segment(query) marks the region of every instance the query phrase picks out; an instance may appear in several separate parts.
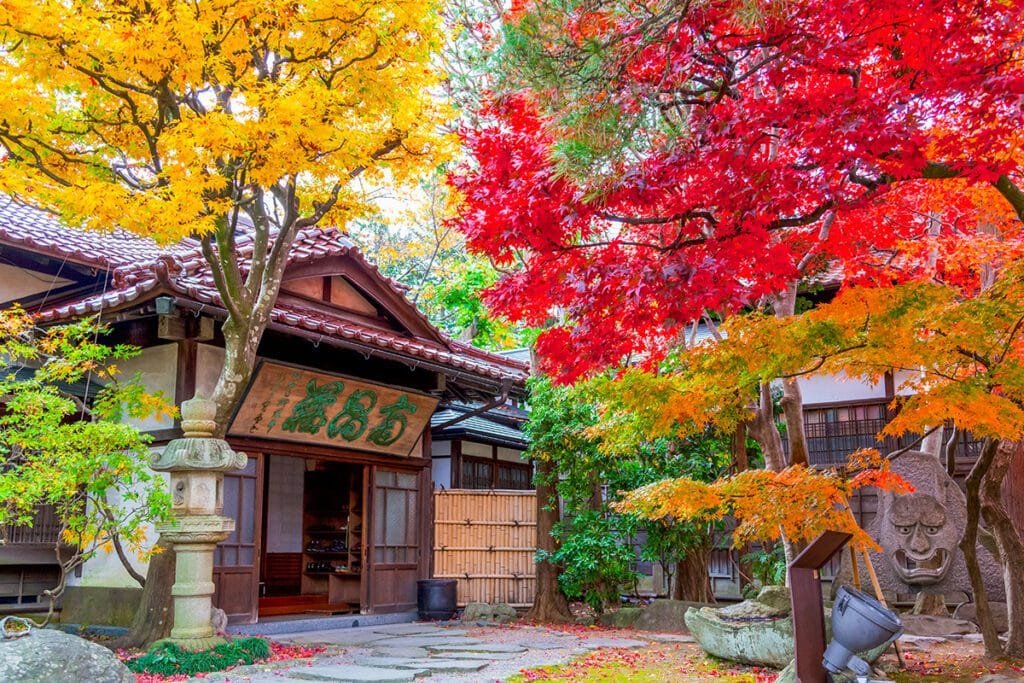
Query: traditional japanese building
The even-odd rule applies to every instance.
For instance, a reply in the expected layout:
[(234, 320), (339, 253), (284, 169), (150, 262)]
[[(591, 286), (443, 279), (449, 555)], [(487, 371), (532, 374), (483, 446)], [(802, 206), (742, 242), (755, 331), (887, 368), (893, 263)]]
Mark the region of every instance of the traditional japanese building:
[[(285, 272), (279, 298), (261, 344), (255, 375), (228, 428), (228, 442), (249, 457), (245, 470), (224, 477), (224, 513), (236, 519), (236, 531), (217, 548), (215, 563), (216, 602), (234, 621), (253, 622), (260, 616), (316, 611), (326, 613), (381, 613), (415, 609), (417, 579), (430, 576), (432, 482), (456, 444), (469, 444), (460, 464), (491, 457), (497, 485), (529, 486), (529, 466), (518, 457), (524, 447), (516, 416), (495, 422), (486, 411), (523, 399), (527, 364), (455, 341), (438, 331), (405, 296), (403, 287), (383, 276), (342, 232), (328, 228), (302, 231), (295, 240)], [(112, 327), (107, 341), (142, 346), (142, 354), (121, 366), (126, 373), (140, 373), (146, 387), (178, 402), (213, 389), (224, 357), (220, 325), (227, 316), (197, 242), (187, 240), (168, 248), (123, 232), (93, 233), (63, 225), (50, 215), (0, 196), (0, 306), (22, 305), (44, 325), (96, 315)], [(54, 582), (53, 527), (43, 509), (33, 530), (11, 529), (10, 544), (0, 549), (0, 610), (28, 610)], [(90, 560), (72, 580), (63, 604), (70, 620), (85, 623), (124, 623), (142, 592), (113, 555)], [(178, 423), (154, 418), (135, 422), (159, 446), (181, 434)], [(243, 233), (237, 244), (243, 264), (253, 247)], [(440, 439), (432, 447), (431, 420)], [(432, 465), (432, 451), (443, 455)]]

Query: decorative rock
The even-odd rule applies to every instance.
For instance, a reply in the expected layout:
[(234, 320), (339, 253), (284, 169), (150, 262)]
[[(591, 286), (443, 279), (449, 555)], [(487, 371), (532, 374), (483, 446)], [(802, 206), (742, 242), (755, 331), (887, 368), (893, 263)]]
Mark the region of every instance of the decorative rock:
[(0, 681), (7, 683), (51, 683), (55, 681), (88, 681), (92, 683), (134, 683), (135, 677), (127, 668), (110, 650), (84, 639), (51, 629), (32, 629), (29, 635), (11, 639), (0, 639)]
[(505, 624), (515, 622), (518, 618), (518, 614), (514, 608), (505, 603), (490, 604), (486, 603), (469, 603), (464, 609), (461, 619), (464, 623), (475, 622), (483, 624)]
[[(1005, 602), (990, 601), (989, 606), (997, 631), (1004, 634), (1009, 629), (1008, 616), (1008, 609)], [(953, 614), (953, 618), (968, 620), (978, 625), (976, 607), (976, 603), (965, 603), (958, 606)]]
[(975, 683), (1020, 683), (1023, 679), (1017, 676), (1013, 676), (999, 673), (988, 673), (976, 679)]
[(687, 601), (667, 600), (654, 600), (651, 604), (644, 608), (634, 627), (639, 630), (662, 632), (686, 632), (685, 615), (687, 610), (691, 607), (697, 607), (708, 606), (703, 603), (699, 603)]
[(413, 668), (418, 670), (423, 669), (433, 673), (470, 673), (479, 671), (488, 665), (488, 661), (454, 659), (432, 659), (417, 660), (409, 664), (409, 668)]
[(978, 628), (972, 622), (962, 619), (955, 619), (947, 617), (939, 617), (928, 615), (901, 615), (900, 618), (904, 626), (905, 635), (940, 637), (954, 635), (964, 635), (978, 632)]
[(603, 626), (614, 628), (629, 628), (634, 626), (644, 610), (636, 607), (624, 607), (617, 610), (603, 613), (598, 618), (598, 622)]
[(756, 597), (757, 602), (780, 614), (788, 614), (791, 609), (791, 596), (789, 588), (785, 586), (773, 585), (768, 585), (761, 588)]
[(380, 648), (374, 647), (372, 651), (375, 656), (388, 657), (420, 658), (427, 657), (429, 653), (425, 648), (417, 647), (384, 647)]
[(763, 605), (759, 612), (759, 603), (747, 601), (737, 605), (719, 609), (705, 608), (691, 608), (686, 612), (685, 619), (687, 626), (705, 652), (720, 658), (752, 665), (784, 668), (793, 658), (793, 626), (790, 616), (780, 617), (775, 610)]
[(294, 669), (287, 672), (290, 678), (319, 681), (328, 681), (340, 683), (409, 683), (415, 679), (416, 675), (413, 671), (355, 665), (337, 664)]
[[(917, 451), (910, 451), (891, 462), (891, 470), (916, 487), (914, 492), (900, 496), (883, 492), (879, 494), (878, 512), (867, 528), (869, 535), (878, 541), (884, 552), (870, 554), (882, 589), (887, 592), (906, 594), (920, 592), (950, 594), (957, 592), (972, 591), (963, 555), (958, 546), (966, 525), (966, 502), (964, 494), (936, 457)], [(1004, 599), (1005, 590), (999, 565), (985, 547), (978, 546), (978, 558), (987, 593), (992, 599)], [(847, 554), (842, 569), (833, 585), (849, 583), (852, 572)]]

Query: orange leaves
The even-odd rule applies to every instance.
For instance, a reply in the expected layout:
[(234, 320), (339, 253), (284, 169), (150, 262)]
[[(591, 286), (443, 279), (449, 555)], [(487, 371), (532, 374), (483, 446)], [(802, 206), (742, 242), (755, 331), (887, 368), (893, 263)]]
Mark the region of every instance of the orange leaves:
[(857, 525), (846, 506), (851, 491), (866, 486), (874, 486), (896, 493), (906, 493), (914, 490), (905, 480), (889, 470), (887, 462), (875, 452), (858, 454), (857, 463), (868, 467), (857, 472), (852, 479), (846, 479), (834, 471), (820, 471), (802, 466), (793, 466), (778, 472), (751, 470), (707, 484), (684, 478), (664, 480), (629, 493), (622, 501), (612, 505), (619, 511), (653, 519), (684, 521), (722, 520), (732, 516), (737, 523), (733, 540), (736, 546), (751, 542), (778, 540), (781, 535), (795, 542), (808, 542), (827, 529), (845, 531), (854, 535), (854, 544), (875, 548), (874, 541)]

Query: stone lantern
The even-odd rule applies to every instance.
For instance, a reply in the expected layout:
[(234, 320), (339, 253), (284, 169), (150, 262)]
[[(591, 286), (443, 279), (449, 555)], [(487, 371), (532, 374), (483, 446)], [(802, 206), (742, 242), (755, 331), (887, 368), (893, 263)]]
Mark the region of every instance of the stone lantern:
[(173, 544), (176, 555), (175, 579), (172, 590), (173, 602), (173, 623), (170, 641), (186, 650), (197, 651), (209, 648), (226, 641), (215, 633), (211, 621), (213, 584), (213, 556), (216, 545), (227, 538), (236, 526), (233, 519), (223, 516), (223, 472), (246, 467), (246, 454), (234, 452), (224, 439), (214, 439), (216, 404), (208, 399), (194, 398), (181, 404), (183, 437), (170, 442), (161, 453), (154, 455), (151, 465), (153, 470), (169, 472), (174, 521), (156, 527), (162, 537)]

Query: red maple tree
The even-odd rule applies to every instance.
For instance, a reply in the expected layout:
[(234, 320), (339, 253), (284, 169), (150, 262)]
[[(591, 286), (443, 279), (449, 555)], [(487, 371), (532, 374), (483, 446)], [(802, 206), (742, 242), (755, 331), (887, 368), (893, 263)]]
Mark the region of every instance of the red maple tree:
[[(453, 173), (452, 183), (466, 198), (459, 222), (471, 248), (487, 254), (508, 272), (488, 294), (489, 305), (510, 318), (539, 326), (558, 312), (565, 323), (550, 326), (537, 343), (539, 354), (566, 379), (622, 361), (631, 352), (656, 361), (677, 343), (685, 323), (711, 311), (733, 311), (784, 289), (798, 279), (839, 263), (848, 277), (875, 276), (903, 248), (902, 273), (884, 269), (884, 277), (912, 277), (915, 259), (955, 261), (956, 244), (976, 243), (984, 201), (999, 201), (1019, 230), (1024, 211), (1020, 121), (1024, 96), (1024, 3), (1007, 0), (910, 0), (896, 4), (864, 0), (719, 0), (636, 3), (631, 0), (597, 0), (567, 11), (541, 0), (516, 5), (500, 65), (504, 90), (490, 95), (482, 126), (462, 133), (472, 159)], [(906, 244), (936, 238), (933, 222), (942, 220), (948, 246), (906, 251)]]

